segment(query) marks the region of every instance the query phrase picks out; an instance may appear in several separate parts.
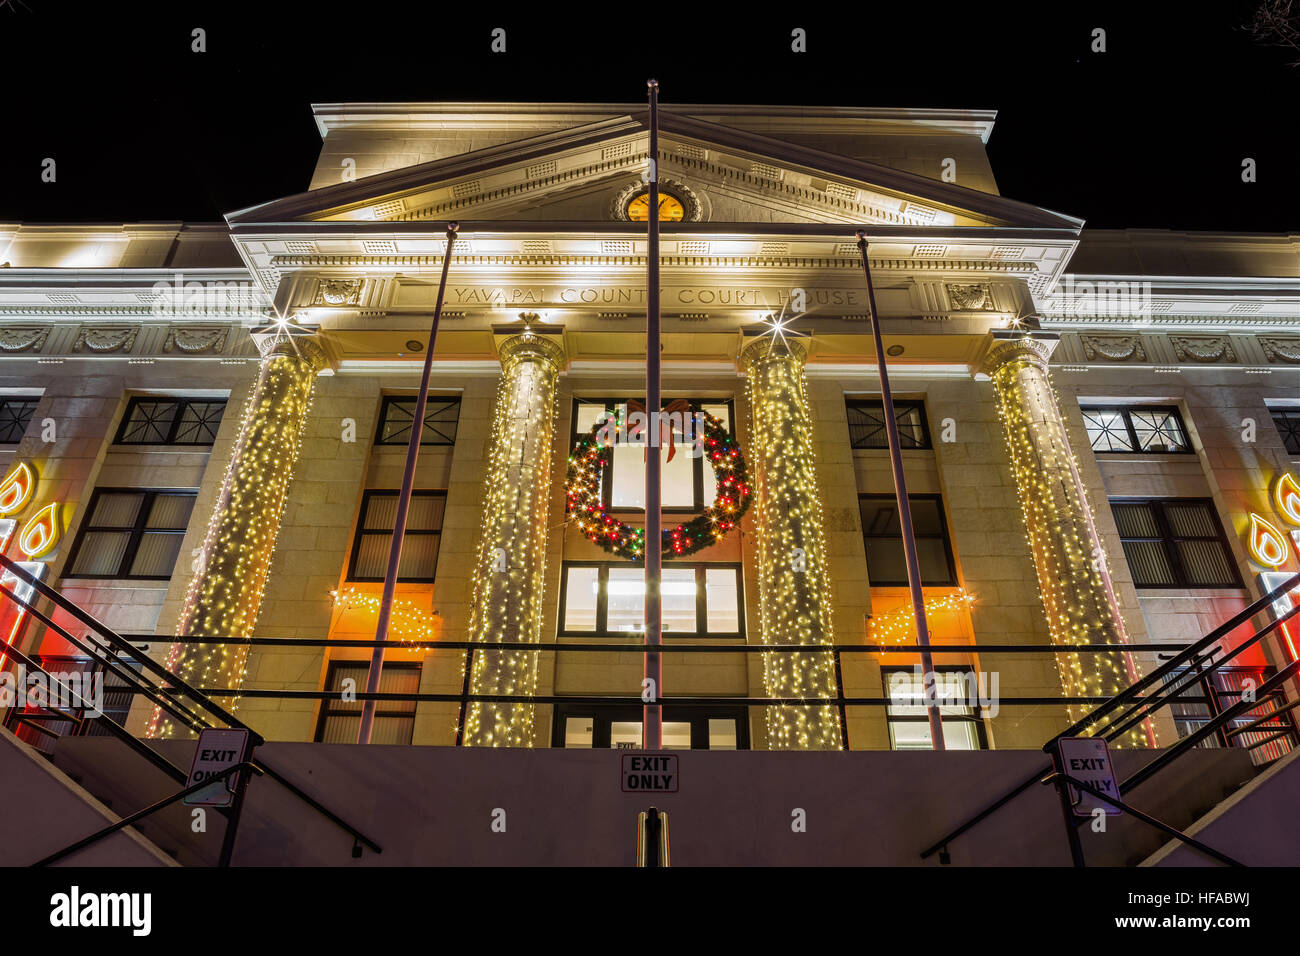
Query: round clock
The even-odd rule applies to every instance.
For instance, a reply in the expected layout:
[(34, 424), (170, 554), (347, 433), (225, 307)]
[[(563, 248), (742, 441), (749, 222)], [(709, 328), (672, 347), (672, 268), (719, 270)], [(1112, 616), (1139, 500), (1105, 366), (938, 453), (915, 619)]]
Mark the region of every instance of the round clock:
[[(659, 182), (658, 217), (659, 222), (696, 222), (704, 220), (707, 212), (700, 197), (688, 186), (678, 181), (662, 178)], [(628, 183), (612, 197), (610, 208), (610, 218), (619, 221), (648, 222), (650, 214), (649, 192), (647, 184), (642, 181), (633, 181)]]
[[(658, 195), (659, 221), (679, 222), (685, 218), (685, 208), (682, 202), (670, 193), (662, 191)], [(634, 196), (628, 201), (625, 210), (627, 218), (632, 221), (645, 222), (649, 220), (650, 204), (650, 197), (647, 191)]]

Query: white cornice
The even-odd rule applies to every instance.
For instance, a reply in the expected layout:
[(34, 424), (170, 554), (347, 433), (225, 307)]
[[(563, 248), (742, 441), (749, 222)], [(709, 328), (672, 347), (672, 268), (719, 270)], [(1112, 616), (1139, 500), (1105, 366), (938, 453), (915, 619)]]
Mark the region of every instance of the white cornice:
[[(442, 102), (395, 103), (313, 103), (312, 110), (322, 139), (335, 129), (434, 130), (522, 130), (554, 128), (563, 124), (579, 125), (597, 118), (643, 111), (646, 103), (560, 103)], [(801, 131), (811, 133), (861, 131), (864, 124), (890, 124), (892, 134), (926, 134), (938, 131), (977, 136), (987, 144), (997, 115), (995, 110), (984, 110), (686, 104), (669, 103), (664, 108), (724, 125), (729, 120), (762, 120), (766, 128), (778, 133)]]

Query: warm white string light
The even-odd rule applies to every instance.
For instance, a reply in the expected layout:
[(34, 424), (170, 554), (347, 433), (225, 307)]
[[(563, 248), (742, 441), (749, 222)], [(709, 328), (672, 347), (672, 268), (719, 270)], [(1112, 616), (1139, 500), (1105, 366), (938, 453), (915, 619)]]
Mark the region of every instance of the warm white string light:
[[(241, 638), (252, 637), (269, 574), (289, 486), (310, 410), (316, 376), (325, 361), (316, 345), (281, 334), (267, 344), (257, 380), (245, 405), (236, 444), (215, 505), (201, 553), (175, 630), (178, 637)], [(239, 644), (210, 645), (173, 643), (167, 668), (192, 686), (238, 690), (244, 682), (248, 645)], [(148, 737), (169, 737), (184, 731), (155, 707), (147, 732)], [(233, 713), (239, 700), (232, 697), (226, 707)]]
[[(1028, 337), (997, 346), (985, 365), (993, 381), (999, 417), (1002, 421), (1051, 639), (1056, 644), (1126, 644), (1128, 637), (1105, 570), (1106, 560), (1059, 409), (1058, 400), (1048, 372), (1046, 348)], [(1064, 649), (1055, 655), (1064, 691), (1070, 697), (1112, 697), (1134, 682), (1137, 675), (1130, 655), (1124, 652), (1082, 652)], [(1142, 748), (1150, 742), (1140, 723), (1115, 744)], [(1067, 709), (1072, 720), (1081, 719), (1092, 707), (1072, 704)]]
[[(558, 377), (564, 353), (552, 337), (526, 332), (505, 341), (500, 350), (503, 372), (498, 388), (494, 412), (478, 546), (475, 560), (469, 640), (534, 645), (532, 650), (476, 650), (469, 680), (472, 695), (532, 696), (536, 693), (548, 522), (548, 512)], [(464, 745), (491, 747), (530, 747), (534, 745), (534, 704), (470, 702), (465, 711)]]
[[(748, 371), (748, 393), (751, 410), (751, 459), (755, 464), (755, 507), (761, 637), (764, 644), (830, 644), (834, 643), (828, 551), (824, 535), (824, 520), (814, 452), (814, 441), (803, 370), (804, 349), (775, 334), (770, 342), (761, 337), (746, 348), (741, 358)], [(764, 689), (769, 697), (794, 698), (837, 697), (834, 658), (830, 651), (763, 653)], [(812, 705), (773, 705), (765, 708), (770, 749), (829, 750), (842, 749), (838, 711), (830, 704)]]

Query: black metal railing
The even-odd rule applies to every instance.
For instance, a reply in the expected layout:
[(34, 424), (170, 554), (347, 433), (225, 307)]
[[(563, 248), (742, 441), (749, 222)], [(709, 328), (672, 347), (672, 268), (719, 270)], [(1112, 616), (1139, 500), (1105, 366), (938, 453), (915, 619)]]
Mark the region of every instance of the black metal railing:
[[(1277, 601), (1300, 586), (1300, 574), (1294, 575), (1204, 636), (1046, 742), (1042, 749), (1052, 757), (1052, 764), (1044, 767), (920, 852), (923, 860), (938, 853), (942, 863), (950, 860), (949, 845), (1040, 782), (1055, 784), (1059, 792), (1073, 862), (1077, 866), (1085, 865), (1077, 829), (1081, 821), (1072, 811), (1065, 786), (1074, 781), (1062, 772), (1061, 740), (1077, 737), (1100, 737), (1112, 742), (1152, 717), (1163, 707), (1191, 702), (1207, 704), (1211, 715), (1196, 729), (1119, 783), (1119, 793), (1125, 794), (1142, 785), (1189, 751), (1217, 738), (1224, 746), (1266, 724), (1274, 729), (1262, 739), (1244, 743), (1247, 750), (1286, 739), (1294, 745), (1299, 736), (1294, 712), (1300, 700), (1287, 702), (1283, 685), (1300, 674), (1300, 661), (1291, 661), (1266, 680), (1250, 700), (1239, 692), (1236, 704), (1223, 708), (1217, 693), (1203, 682), (1224, 670), (1227, 665), (1300, 613), (1300, 604), (1274, 615), (1249, 638), (1224, 655), (1218, 642), (1259, 614), (1275, 610)], [(1185, 834), (1156, 821), (1157, 827), (1204, 852), (1206, 848)], [(1185, 691), (1200, 683), (1204, 692), (1201, 697), (1188, 697)], [(1266, 701), (1277, 705), (1263, 714), (1252, 714)], [(1228, 858), (1215, 850), (1209, 854), (1222, 862)], [(1114, 802), (1086, 786), (1085, 790)], [(1151, 823), (1155, 818), (1135, 817)], [(1142, 691), (1159, 687), (1145, 696)]]
[[(25, 601), (9, 588), (0, 584), (0, 594), (23, 607), (37, 620), (109, 673), (113, 674), (132, 695), (142, 694), (193, 733), (221, 727), (248, 731), (250, 755), (264, 740), (215, 701), (133, 647), (130, 642), (1, 554), (0, 566), (34, 590), (31, 598)], [(362, 845), (379, 854), (383, 850), (377, 843), (261, 759), (248, 758), (255, 771), (276, 781), (296, 798), (353, 838), (352, 855), (359, 856)], [(116, 736), (170, 778), (180, 783), (188, 783), (188, 773), (127, 731), (121, 723), (101, 715), (95, 718), (96, 726)], [(35, 606), (38, 596), (52, 602), (56, 608), (86, 627), (99, 638), (80, 639)], [(75, 695), (77, 691), (47, 672), (40, 663), (0, 639), (0, 650), (20, 663), (44, 675), (47, 685)], [(221, 810), (228, 819), (221, 857), (228, 863), (237, 834), (238, 812)], [(79, 731), (86, 723), (86, 700), (79, 709), (56, 716), (72, 718)], [(28, 727), (40, 726), (40, 722), (24, 718), (21, 707), (13, 707), (20, 713), (15, 718)], [(240, 803), (247, 777), (240, 776)], [(168, 805), (186, 794), (180, 793), (163, 802)], [(56, 734), (47, 727), (42, 727), (46, 735)]]
[[(1227, 655), (1216, 644), (1300, 583), (1299, 573), (1193, 644), (933, 644), (929, 649), (935, 656), (1001, 654), (1175, 652), (1172, 658), (1114, 697), (1054, 696), (997, 696), (998, 707), (1071, 705), (1094, 706), (1087, 716), (1043, 745), (1050, 754), (1066, 736), (1102, 736), (1111, 741), (1145, 721), (1164, 706), (1204, 706), (1207, 714), (1185, 738), (1121, 784), (1121, 793), (1133, 789), (1188, 750), (1198, 746), (1291, 747), (1300, 742), (1295, 710), (1300, 701), (1288, 703), (1282, 687), (1297, 671), (1294, 663), (1263, 682), (1253, 698), (1206, 682), (1300, 611), (1299, 606), (1271, 620)], [(460, 744), (465, 707), (471, 702), (642, 706), (640, 696), (488, 695), (471, 693), (467, 674), (459, 693), (399, 693), (191, 687), (130, 643), (1, 556), (0, 563), (102, 638), (80, 640), (27, 602), (19, 601), (40, 621), (116, 679), (120, 695), (144, 696), (194, 733), (212, 725), (249, 729), (215, 702), (224, 697), (362, 702), (457, 703), (461, 709), (456, 738)], [(917, 654), (912, 645), (759, 645), (740, 643), (691, 642), (665, 645), (665, 654), (708, 654), (831, 653), (838, 675), (844, 654)], [(836, 696), (814, 697), (660, 697), (665, 706), (835, 706), (839, 711), (842, 747), (848, 749), (846, 707), (899, 707), (896, 697)], [(102, 716), (88, 721), (74, 709), (42, 715), (9, 712), (9, 717), (34, 731), (39, 722), (70, 721), (80, 734), (98, 726), (123, 740), (169, 775), (184, 782), (184, 772), (168, 763), (112, 720)], [(167, 643), (260, 647), (372, 648), (394, 644), (361, 639), (167, 637)], [(922, 852), (923, 859), (937, 853), (946, 861), (949, 844), (1054, 772), (1047, 765)], [(354, 849), (363, 844), (378, 852), (379, 846), (261, 761), (254, 761), (258, 768), (354, 837)], [(536, 653), (602, 653), (644, 649), (640, 641), (569, 641), (534, 645)], [(473, 652), (522, 648), (518, 643), (437, 640), (402, 642), (400, 648)], [(1, 641), (0, 648), (30, 667), (40, 665)], [(982, 720), (978, 707), (972, 715), (955, 715), (953, 719)], [(19, 602), (15, 593), (0, 585), (0, 594)], [(135, 640), (158, 640), (157, 635), (133, 635)], [(1224, 708), (1223, 699), (1235, 696), (1238, 702)]]

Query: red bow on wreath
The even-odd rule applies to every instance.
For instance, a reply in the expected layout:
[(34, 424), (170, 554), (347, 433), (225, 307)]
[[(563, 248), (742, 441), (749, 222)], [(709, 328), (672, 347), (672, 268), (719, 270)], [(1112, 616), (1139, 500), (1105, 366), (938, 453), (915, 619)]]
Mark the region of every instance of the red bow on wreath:
[[(662, 445), (666, 434), (669, 452), (666, 461), (671, 462), (675, 454), (675, 439), (674, 432), (666, 415), (678, 413), (682, 414), (682, 422), (684, 428), (693, 413), (688, 401), (684, 399), (676, 399), (664, 406), (660, 419), (660, 428), (659, 445)], [(645, 403), (639, 400), (631, 399), (626, 403), (629, 413), (636, 411), (648, 416)], [(648, 443), (647, 448), (643, 450), (643, 462), (648, 455)]]

